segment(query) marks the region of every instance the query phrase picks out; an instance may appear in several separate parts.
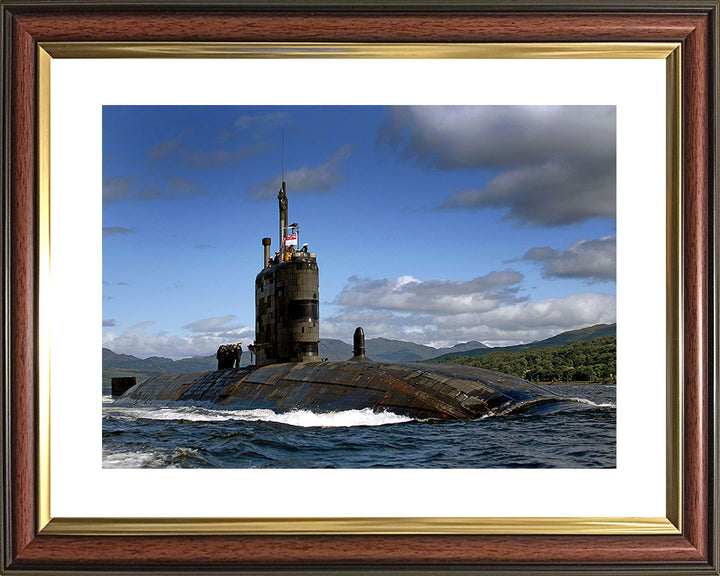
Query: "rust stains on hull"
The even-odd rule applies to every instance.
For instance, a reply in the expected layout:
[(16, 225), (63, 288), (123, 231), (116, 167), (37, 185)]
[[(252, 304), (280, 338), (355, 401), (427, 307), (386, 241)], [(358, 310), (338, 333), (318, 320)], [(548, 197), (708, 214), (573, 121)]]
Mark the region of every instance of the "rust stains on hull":
[(507, 375), (475, 368), (416, 363), (349, 362), (283, 363), (252, 369), (247, 368), (199, 373), (163, 375), (151, 378), (133, 387), (115, 402), (121, 405), (155, 405), (173, 403), (214, 406), (225, 409), (270, 409), (276, 412), (299, 410), (327, 412), (369, 408), (378, 411), (384, 410), (416, 418), (473, 419), (493, 412), (506, 410), (520, 403), (556, 398), (552, 392), (526, 381)]

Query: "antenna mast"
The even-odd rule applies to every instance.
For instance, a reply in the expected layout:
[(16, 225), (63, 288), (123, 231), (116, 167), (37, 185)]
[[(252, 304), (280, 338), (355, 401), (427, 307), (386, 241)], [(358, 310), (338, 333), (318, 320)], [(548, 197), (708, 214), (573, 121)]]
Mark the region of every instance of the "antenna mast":
[(285, 242), (285, 238), (288, 222), (287, 207), (288, 203), (286, 193), (285, 171), (284, 154), (284, 132), (283, 130), (282, 135), (282, 181), (281, 188), (278, 195), (279, 205), (279, 215), (280, 243), (279, 252), (281, 256), (280, 261), (284, 261), (286, 251)]

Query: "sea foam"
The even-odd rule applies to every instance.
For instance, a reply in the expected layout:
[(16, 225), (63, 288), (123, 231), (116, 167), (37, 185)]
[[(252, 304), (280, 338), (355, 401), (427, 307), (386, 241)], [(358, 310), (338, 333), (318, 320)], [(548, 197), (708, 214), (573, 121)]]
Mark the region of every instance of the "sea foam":
[(168, 465), (167, 459), (160, 454), (151, 452), (126, 452), (112, 453), (108, 451), (103, 451), (102, 464), (102, 468), (162, 468), (173, 467)]
[(407, 422), (413, 419), (390, 412), (375, 412), (370, 408), (323, 413), (317, 413), (306, 410), (299, 410), (282, 413), (277, 413), (269, 409), (239, 410), (219, 410), (190, 406), (166, 407), (111, 407), (107, 407), (113, 417), (125, 420), (158, 420), (204, 422), (239, 421), (263, 421), (280, 423), (300, 427), (334, 427), (377, 426)]

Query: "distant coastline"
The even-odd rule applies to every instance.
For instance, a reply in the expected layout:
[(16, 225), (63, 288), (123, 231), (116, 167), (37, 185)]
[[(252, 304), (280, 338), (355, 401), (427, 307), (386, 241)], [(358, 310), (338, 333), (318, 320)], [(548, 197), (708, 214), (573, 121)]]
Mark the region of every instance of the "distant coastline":
[[(548, 339), (528, 344), (498, 348), (490, 348), (483, 344), (475, 341), (457, 345), (452, 348), (438, 349), (412, 343), (381, 338), (369, 339), (366, 344), (368, 358), (378, 361), (412, 361), (454, 363), (476, 365), (519, 376), (543, 385), (570, 384), (612, 384), (613, 378), (607, 378), (597, 369), (595, 382), (573, 378), (573, 374), (565, 374), (571, 378), (568, 382), (562, 379), (548, 380), (555, 375), (545, 373), (545, 378), (536, 370), (539, 379), (532, 378), (532, 366), (528, 364), (515, 368), (506, 362), (535, 350), (540, 355), (543, 350), (556, 349), (604, 337), (612, 340), (613, 349), (606, 349), (605, 353), (614, 374), (615, 355), (614, 344), (616, 324), (591, 326), (586, 328), (561, 333)], [(165, 373), (203, 372), (216, 369), (217, 362), (214, 356), (173, 360), (168, 358), (154, 357), (143, 359), (124, 354), (118, 354), (104, 347), (103, 352), (103, 389), (109, 389), (111, 377), (136, 376), (138, 383), (150, 377)], [(352, 356), (352, 346), (338, 340), (320, 339), (320, 357), (333, 361), (346, 360)], [(501, 355), (505, 361), (502, 366), (483, 366), (493, 360), (494, 356), (485, 357), (492, 353), (496, 356)], [(243, 364), (250, 359), (246, 353)]]
[(616, 382), (605, 382), (575, 381), (571, 381), (567, 382), (563, 381), (552, 381), (550, 382), (536, 382), (536, 384), (543, 386), (571, 385), (576, 386), (616, 386)]

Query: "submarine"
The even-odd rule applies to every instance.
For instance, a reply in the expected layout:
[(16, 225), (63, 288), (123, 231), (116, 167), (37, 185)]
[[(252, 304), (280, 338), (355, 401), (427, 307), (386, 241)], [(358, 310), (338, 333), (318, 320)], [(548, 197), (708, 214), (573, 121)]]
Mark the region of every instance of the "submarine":
[(334, 362), (323, 361), (319, 356), (319, 274), (316, 254), (309, 251), (306, 244), (298, 250), (298, 223), (289, 224), (286, 185), (284, 180), (277, 196), (279, 203), (279, 249), (271, 259), (271, 238), (262, 238), (263, 267), (255, 279), (256, 338), (252, 350), (255, 360), (250, 366), (194, 373), (164, 374), (136, 383), (117, 378), (112, 379), (114, 404), (120, 406), (196, 406), (227, 410), (269, 409), (277, 413), (306, 410), (318, 413), (370, 409), (376, 412), (385, 411), (417, 419), (467, 420), (520, 412), (540, 413), (578, 407), (579, 400), (563, 398), (548, 389), (520, 378), (476, 367), (415, 362), (376, 362), (366, 356), (363, 328), (358, 327), (353, 334), (353, 356), (346, 361)]

